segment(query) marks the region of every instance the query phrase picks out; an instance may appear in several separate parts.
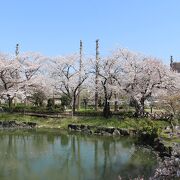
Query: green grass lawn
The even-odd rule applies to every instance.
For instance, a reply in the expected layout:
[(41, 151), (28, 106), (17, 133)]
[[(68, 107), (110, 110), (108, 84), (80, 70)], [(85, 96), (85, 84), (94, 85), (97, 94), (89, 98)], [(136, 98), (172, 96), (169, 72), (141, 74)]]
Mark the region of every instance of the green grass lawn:
[(75, 117), (57, 118), (45, 118), (33, 116), (24, 115), (20, 114), (13, 114), (1, 113), (0, 116), (0, 120), (13, 120), (21, 122), (25, 121), (26, 122), (36, 122), (38, 125), (38, 127), (53, 128), (58, 128), (67, 129), (68, 124), (79, 124), (95, 126), (110, 127), (125, 128), (129, 128), (140, 129), (146, 126), (151, 126), (161, 128), (163, 128), (169, 125), (169, 123), (165, 121), (153, 121), (143, 118), (136, 119), (134, 118), (126, 118), (123, 120), (118, 120), (118, 118), (117, 117), (113, 117), (109, 119), (106, 119), (102, 117)]

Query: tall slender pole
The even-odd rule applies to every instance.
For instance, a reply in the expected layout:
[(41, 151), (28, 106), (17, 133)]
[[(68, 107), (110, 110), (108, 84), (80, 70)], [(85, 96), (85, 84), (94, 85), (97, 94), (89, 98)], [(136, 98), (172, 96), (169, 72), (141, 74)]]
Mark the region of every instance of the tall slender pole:
[[(16, 44), (15, 55), (17, 60), (18, 60), (19, 50), (19, 44), (18, 43)], [(14, 104), (16, 107), (16, 94), (14, 94)], [(18, 80), (18, 71), (16, 71), (16, 77)]]
[(17, 58), (19, 54), (19, 44), (16, 44), (16, 47), (15, 54)]
[(173, 71), (173, 56), (170, 56), (170, 70)]
[[(81, 83), (81, 79), (82, 69), (82, 42), (80, 39), (80, 55), (79, 68), (79, 85)], [(81, 91), (81, 86), (79, 86), (78, 93), (78, 97), (77, 101), (78, 100), (77, 107), (78, 111), (80, 109), (81, 99), (80, 95)]]
[(98, 109), (98, 82), (99, 68), (99, 41), (97, 38), (96, 43), (96, 58), (95, 73), (95, 111), (99, 110)]

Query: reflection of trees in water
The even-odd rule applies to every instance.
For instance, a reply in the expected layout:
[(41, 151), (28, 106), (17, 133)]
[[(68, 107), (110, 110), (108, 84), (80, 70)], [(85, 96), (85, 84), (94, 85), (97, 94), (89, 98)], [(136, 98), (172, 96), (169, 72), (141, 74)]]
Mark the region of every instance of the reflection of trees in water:
[[(116, 139), (118, 138), (113, 139), (112, 137), (95, 137), (91, 136), (93, 137), (88, 137), (84, 138), (84, 136), (81, 140), (81, 142), (84, 141), (91, 142), (92, 146), (94, 147), (93, 149), (94, 153), (91, 153), (91, 157), (92, 155), (91, 161), (93, 161), (93, 165), (92, 169), (90, 168), (89, 167), (89, 171), (92, 170), (91, 173), (95, 177), (106, 179), (112, 178), (112, 172), (115, 172), (117, 168), (114, 169), (114, 164), (118, 164), (119, 159), (117, 159), (117, 154), (120, 158), (119, 154), (121, 153), (118, 151), (122, 150), (123, 153), (129, 150), (130, 146), (131, 146), (129, 142), (127, 142), (125, 143), (126, 140), (124, 138), (123, 142), (124, 141), (123, 145), (119, 142), (121, 142), (121, 139)], [(118, 172), (114, 177), (116, 177), (117, 179), (117, 177)], [(124, 145), (125, 147), (125, 148), (123, 147)], [(115, 145), (118, 144), (117, 146)], [(94, 159), (93, 157), (94, 155)]]
[[(125, 176), (125, 177), (130, 176), (128, 177), (130, 178), (134, 178), (140, 175), (140, 176), (144, 176), (146, 178), (150, 177), (152, 174), (152, 173), (156, 166), (156, 162), (157, 163), (155, 155), (152, 155), (152, 154), (151, 150), (147, 149), (143, 147), (136, 147), (135, 151), (134, 152), (129, 160), (126, 164), (121, 170), (119, 173), (122, 177)], [(131, 174), (129, 175), (128, 172), (130, 168), (131, 170)]]
[(110, 143), (108, 141), (104, 141), (103, 143), (104, 155), (104, 160), (103, 175), (104, 179), (107, 175), (108, 173), (109, 175), (108, 163), (108, 159), (110, 164), (110, 159), (111, 161), (109, 154)]
[(61, 136), (61, 145), (63, 146), (67, 146), (69, 142), (69, 139), (67, 135), (63, 134)]
[[(5, 177), (3, 176), (6, 174), (13, 174), (13, 179), (18, 179), (18, 173), (16, 173), (18, 168), (18, 167), (22, 166), (21, 163), (21, 150), (23, 153), (23, 160), (24, 162), (23, 167), (26, 167), (26, 169), (30, 169), (30, 167), (28, 165), (28, 161), (27, 161), (29, 154), (25, 152), (27, 152), (27, 151), (25, 143), (26, 143), (26, 139), (24, 142), (25, 136), (13, 135), (11, 132), (8, 136), (7, 132), (5, 135), (1, 135), (0, 137), (1, 141), (0, 146), (0, 160), (1, 158), (0, 165), (0, 177)], [(19, 145), (20, 143), (20, 147)], [(0, 178), (1, 179), (3, 178)]]
[(53, 145), (54, 143), (55, 137), (52, 135), (47, 135), (47, 142)]
[[(62, 133), (63, 134), (52, 132), (49, 133), (45, 132), (25, 132), (23, 133), (12, 133), (4, 135), (0, 134), (0, 156), (1, 160), (0, 165), (0, 179), (5, 172), (6, 174), (8, 167), (12, 170), (14, 165), (13, 176), (14, 180), (18, 179), (18, 174), (21, 174), (21, 177), (25, 177), (28, 173), (31, 178), (38, 179), (39, 177), (46, 178), (51, 177), (51, 179), (59, 179), (60, 177), (63, 179), (94, 179), (96, 176), (96, 179), (116, 179), (121, 170), (125, 171), (134, 166), (133, 161), (140, 161), (142, 156), (141, 149), (135, 153), (133, 144), (135, 140), (124, 138), (101, 137), (78, 135)], [(3, 152), (7, 152), (9, 156), (5, 156)], [(140, 162), (139, 167), (141, 163), (146, 166), (145, 162)], [(131, 152), (128, 150), (132, 150), (133, 155), (131, 157)], [(126, 160), (122, 158), (127, 157)]]
[(103, 149), (104, 153), (104, 160), (103, 169), (101, 177), (103, 177), (103, 179), (117, 179), (118, 174), (116, 173), (118, 172), (117, 169), (119, 168), (115, 167), (116, 164), (119, 165), (119, 160), (121, 163), (121, 154), (122, 156), (127, 153), (130, 147), (129, 143), (121, 143), (125, 140), (117, 142), (119, 141), (115, 141), (117, 140), (112, 141), (108, 140), (104, 140), (102, 144)]
[[(86, 164), (84, 164), (84, 157), (80, 155), (80, 151), (85, 149), (86, 147), (86, 143), (90, 143), (93, 148), (91, 153), (87, 153), (91, 156), (90, 158), (93, 163), (92, 167), (89, 167), (90, 175), (91, 179), (93, 177), (91, 176), (98, 178), (107, 179), (111, 178), (112, 180), (112, 177), (117, 178), (118, 174), (112, 175), (112, 172), (115, 172), (117, 168), (114, 169), (114, 163), (118, 162), (120, 160), (115, 157), (120, 153), (119, 150), (122, 150), (123, 153), (127, 151), (127, 153), (131, 145), (132, 141), (128, 142), (124, 142), (127, 140), (123, 139), (123, 143), (121, 145), (121, 139), (117, 139), (117, 138), (113, 139), (108, 137), (102, 137), (104, 138), (99, 137), (77, 136), (73, 137), (72, 135), (71, 139), (72, 157), (71, 162), (72, 166), (76, 166), (78, 173), (79, 174), (78, 179), (82, 179), (86, 178), (87, 180), (88, 172), (87, 174), (88, 169), (86, 169)], [(116, 147), (116, 143), (118, 144)]]
[[(47, 158), (47, 159), (50, 157), (46, 157), (46, 155), (51, 156), (52, 154), (52, 156), (56, 154), (56, 150), (52, 150), (52, 145), (54, 145), (55, 139), (59, 138), (60, 140), (60, 136), (55, 136), (51, 134), (31, 133), (24, 133), (24, 134), (16, 132), (15, 134), (11, 133), (10, 134), (6, 133), (6, 135), (0, 135), (1, 142), (0, 145), (0, 156), (1, 160), (0, 165), (0, 177), (1, 177), (5, 176), (2, 174), (8, 174), (7, 171), (12, 171), (13, 175), (13, 179), (18, 179), (18, 175), (20, 170), (21, 164), (24, 164), (22, 168), (24, 172), (23, 171), (21, 175), (23, 178), (23, 174), (32, 174), (34, 178), (36, 176), (34, 175), (33, 174), (33, 164), (36, 164), (38, 160), (43, 161)], [(64, 135), (62, 139), (61, 144), (63, 143), (64, 145), (68, 143), (68, 137)], [(51, 155), (49, 154), (52, 153)]]
[(94, 142), (94, 167), (95, 175), (97, 178), (98, 174), (98, 142), (96, 139)]

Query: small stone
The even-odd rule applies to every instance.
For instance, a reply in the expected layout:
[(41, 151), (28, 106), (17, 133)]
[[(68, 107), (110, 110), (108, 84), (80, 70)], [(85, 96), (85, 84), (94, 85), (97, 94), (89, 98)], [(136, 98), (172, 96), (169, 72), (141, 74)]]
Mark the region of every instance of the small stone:
[(119, 131), (120, 130), (115, 129), (113, 133), (113, 135), (117, 136), (121, 135)]

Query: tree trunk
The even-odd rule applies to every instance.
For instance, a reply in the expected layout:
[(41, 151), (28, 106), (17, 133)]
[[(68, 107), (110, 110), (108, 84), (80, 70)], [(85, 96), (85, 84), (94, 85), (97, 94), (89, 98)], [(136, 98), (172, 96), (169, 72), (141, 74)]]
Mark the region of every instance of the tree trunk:
[(109, 118), (111, 115), (110, 109), (110, 105), (109, 100), (111, 99), (112, 93), (112, 92), (108, 95), (107, 89), (106, 86), (106, 79), (105, 82), (102, 82), (104, 91), (104, 104), (103, 115), (105, 118)]
[(87, 108), (87, 99), (84, 99), (84, 107), (86, 111)]
[(108, 100), (106, 96), (104, 103), (103, 115), (105, 118), (109, 118), (111, 115), (110, 106), (110, 102), (109, 104)]
[(140, 117), (144, 116), (144, 98), (142, 99), (138, 102), (138, 101), (134, 99), (135, 105), (135, 117)]
[(74, 115), (76, 108), (76, 94), (74, 92), (72, 99), (73, 97), (72, 110), (73, 115)]
[(118, 106), (117, 95), (115, 93), (114, 96), (115, 100), (114, 105), (114, 111), (117, 112), (118, 110)]
[(12, 105), (12, 103), (13, 97), (12, 99), (9, 95), (8, 98), (8, 105), (11, 112)]
[[(98, 111), (98, 92), (95, 92), (95, 111)], [(97, 91), (97, 90), (96, 89), (96, 91)]]
[(144, 101), (145, 101), (144, 97), (142, 97), (140, 102), (141, 106), (140, 104), (141, 108), (140, 109), (140, 114), (144, 116), (145, 109), (144, 111), (145, 108), (144, 105)]

